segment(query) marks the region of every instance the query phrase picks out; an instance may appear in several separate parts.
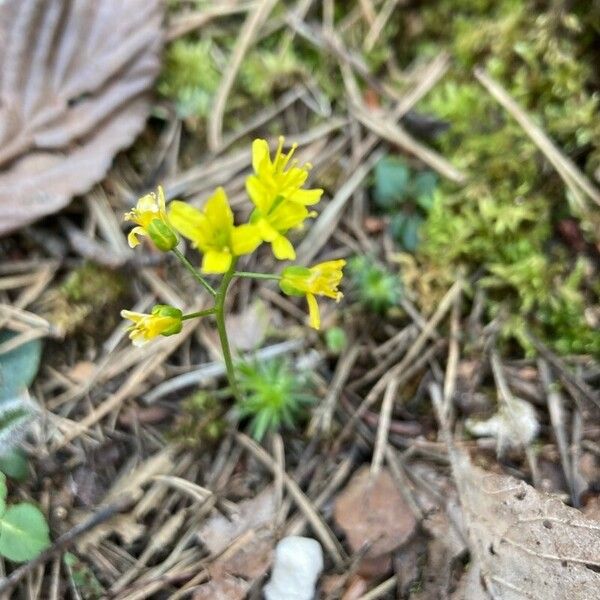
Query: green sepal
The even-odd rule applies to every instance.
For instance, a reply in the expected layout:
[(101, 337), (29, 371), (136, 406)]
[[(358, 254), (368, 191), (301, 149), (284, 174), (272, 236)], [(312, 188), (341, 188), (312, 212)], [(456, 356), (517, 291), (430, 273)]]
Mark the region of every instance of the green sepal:
[(178, 243), (178, 238), (172, 229), (163, 221), (159, 219), (153, 219), (147, 228), (148, 235), (158, 249), (164, 252), (170, 251), (176, 247)]
[(282, 272), (281, 278), (279, 282), (279, 286), (283, 293), (287, 295), (300, 297), (304, 296), (306, 292), (295, 287), (292, 282), (288, 281), (288, 279), (298, 278), (296, 277), (305, 278), (311, 276), (311, 271), (307, 267), (297, 266), (291, 266), (285, 268)]
[(170, 317), (177, 320), (172, 326), (160, 334), (166, 336), (174, 335), (180, 333), (182, 329), (182, 320), (183, 314), (181, 310), (170, 305), (157, 304), (153, 307), (151, 313), (153, 315), (166, 317)]

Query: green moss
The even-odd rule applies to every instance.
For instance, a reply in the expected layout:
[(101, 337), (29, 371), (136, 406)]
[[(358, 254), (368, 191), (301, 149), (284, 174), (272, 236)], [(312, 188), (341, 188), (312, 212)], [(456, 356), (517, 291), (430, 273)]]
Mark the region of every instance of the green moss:
[[(468, 0), (458, 5), (450, 0), (428, 3), (420, 10), (421, 28), (411, 41), (416, 54), (449, 47), (455, 60), (449, 75), (425, 99), (420, 107), (450, 122), (450, 129), (437, 140), (439, 151), (470, 175), (468, 184), (460, 190), (444, 181), (421, 232), (423, 240), (418, 260), (454, 272), (461, 267), (471, 273), (483, 270), (482, 284), (489, 288), (488, 314), (506, 314), (505, 336), (516, 338), (526, 351), (531, 350), (525, 331), (534, 331), (558, 352), (600, 353), (600, 334), (585, 320), (585, 307), (599, 303), (597, 292), (591, 289), (591, 280), (567, 250), (558, 247), (553, 234), (557, 220), (569, 215), (591, 219), (591, 215), (579, 213), (561, 181), (523, 130), (473, 78), (472, 68), (482, 65), (589, 175), (600, 163), (600, 139), (598, 121), (598, 94), (593, 92), (595, 75), (588, 21), (545, 3), (522, 0)], [(594, 226), (590, 219), (582, 227), (589, 232)]]
[(164, 96), (174, 101), (178, 114), (182, 117), (194, 116), (199, 117), (206, 117), (209, 113), (213, 95), (219, 83), (220, 77), (213, 55), (213, 44), (211, 40), (199, 40), (193, 41), (182, 39), (172, 43), (166, 50), (163, 69), (158, 85), (159, 92)]
[(116, 325), (116, 316), (119, 311), (108, 310), (112, 306), (117, 304), (125, 292), (126, 288), (125, 282), (121, 274), (92, 263), (87, 263), (71, 271), (60, 285), (50, 290), (43, 298), (41, 309), (45, 317), (60, 331), (65, 335), (72, 333), (80, 328), (91, 334), (100, 333)]
[[(450, 79), (458, 84), (479, 85), (467, 83), (472, 81), (471, 70), (476, 65), (483, 66), (491, 75), (505, 86), (514, 98), (538, 120), (542, 126), (567, 153), (585, 153), (584, 165), (590, 174), (600, 159), (600, 140), (597, 115), (600, 100), (597, 91), (597, 54), (591, 54), (594, 35), (593, 24), (584, 10), (581, 14), (569, 13), (549, 2), (534, 2), (530, 0), (502, 0), (498, 2), (468, 2), (457, 4), (449, 0), (429, 4), (422, 12), (423, 28), (427, 35), (414, 41), (417, 54), (422, 45), (429, 47), (434, 40), (440, 44), (449, 45), (456, 63)], [(494, 102), (481, 88), (475, 95), (486, 107)], [(486, 113), (480, 108), (472, 116)]]
[(292, 87), (295, 81), (301, 80), (307, 73), (306, 67), (294, 51), (292, 46), (287, 46), (283, 52), (276, 48), (272, 50), (255, 50), (251, 52), (242, 64), (240, 72), (240, 78), (243, 90), (254, 99), (263, 101), (269, 99), (272, 95)]
[(227, 428), (227, 424), (224, 418), (225, 407), (223, 401), (223, 393), (199, 391), (183, 401), (177, 418), (171, 430), (167, 435), (169, 440), (195, 449), (204, 444), (214, 444), (220, 441)]

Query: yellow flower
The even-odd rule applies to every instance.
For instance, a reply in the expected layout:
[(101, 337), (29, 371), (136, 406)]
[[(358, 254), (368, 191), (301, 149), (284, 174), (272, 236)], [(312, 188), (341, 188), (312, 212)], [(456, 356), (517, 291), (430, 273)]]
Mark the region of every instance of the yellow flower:
[(131, 248), (135, 248), (140, 242), (137, 236), (146, 236), (150, 237), (157, 247), (163, 251), (168, 251), (172, 249), (176, 246), (178, 241), (176, 236), (169, 225), (166, 212), (164, 192), (162, 187), (158, 186), (157, 193), (152, 192), (140, 198), (134, 208), (123, 217), (127, 221), (132, 221), (138, 225), (131, 230), (128, 236), (128, 243)]
[(337, 289), (343, 276), (342, 270), (346, 263), (343, 259), (320, 263), (310, 268), (295, 266), (288, 267), (283, 270), (279, 285), (285, 294), (295, 296), (306, 296), (309, 309), (309, 320), (310, 326), (316, 329), (320, 329), (320, 315), (316, 295), (326, 296), (339, 302), (343, 296), (342, 292)]
[(316, 216), (316, 212), (310, 211), (305, 207), (318, 203), (323, 192), (321, 189), (301, 189), (307, 179), (310, 167), (309, 163), (298, 167), (295, 161), (290, 165), (291, 158), (297, 146), (293, 145), (287, 154), (283, 154), (284, 137), (280, 137), (278, 147), (272, 161), (267, 142), (261, 139), (254, 140), (252, 147), (252, 161), (254, 173), (246, 179), (246, 189), (256, 208), (251, 217), (251, 222), (257, 226), (263, 241), (271, 243), (274, 254), (280, 260), (295, 259), (295, 250), (285, 235), (291, 229), (300, 227), (307, 218)]
[(291, 243), (285, 235), (290, 229), (301, 227), (306, 218), (316, 216), (315, 211), (308, 211), (305, 206), (297, 203), (283, 201), (274, 206), (269, 214), (265, 216), (257, 209), (251, 216), (250, 222), (257, 227), (262, 240), (271, 244), (272, 250), (276, 258), (280, 260), (294, 260), (297, 256)]
[(254, 251), (262, 241), (257, 226), (248, 224), (234, 227), (234, 218), (225, 191), (220, 186), (207, 201), (204, 208), (200, 210), (184, 202), (178, 201), (171, 202), (169, 206), (169, 220), (172, 226), (185, 237), (189, 239), (203, 253), (202, 272), (209, 274), (225, 273), (230, 267), (234, 258)]
[(167, 305), (155, 305), (150, 314), (139, 313), (126, 310), (121, 311), (121, 317), (132, 321), (133, 325), (128, 328), (130, 338), (135, 346), (141, 346), (160, 335), (167, 336), (176, 334), (180, 332), (182, 328), (182, 311), (174, 307)]
[(307, 163), (298, 167), (295, 160), (286, 171), (286, 169), (298, 145), (294, 143), (287, 154), (283, 154), (284, 136), (279, 136), (279, 143), (274, 159), (271, 160), (268, 144), (265, 139), (255, 139), (252, 145), (252, 163), (255, 174), (247, 178), (246, 188), (251, 199), (257, 208), (264, 214), (268, 214), (277, 199), (281, 198), (307, 206), (318, 203), (323, 192), (321, 189), (301, 189), (307, 179), (311, 165)]

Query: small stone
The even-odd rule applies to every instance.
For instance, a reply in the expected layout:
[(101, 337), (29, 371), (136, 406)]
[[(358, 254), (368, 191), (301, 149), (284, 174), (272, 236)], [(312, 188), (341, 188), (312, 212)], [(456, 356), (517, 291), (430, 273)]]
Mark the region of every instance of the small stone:
[(316, 540), (310, 538), (295, 536), (289, 536), (281, 540), (277, 545), (275, 551), (275, 560), (271, 578), (263, 590), (266, 600), (312, 600), (315, 595), (316, 582), (323, 568), (323, 554), (321, 546)]

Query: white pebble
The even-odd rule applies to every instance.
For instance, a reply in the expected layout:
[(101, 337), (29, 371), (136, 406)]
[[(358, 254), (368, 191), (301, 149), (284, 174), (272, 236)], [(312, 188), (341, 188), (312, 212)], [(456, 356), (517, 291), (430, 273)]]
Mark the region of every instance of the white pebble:
[(323, 552), (319, 542), (311, 538), (295, 536), (289, 536), (281, 540), (276, 547), (274, 564), (270, 580), (263, 590), (266, 600), (310, 600), (314, 599), (316, 582), (323, 568)]

